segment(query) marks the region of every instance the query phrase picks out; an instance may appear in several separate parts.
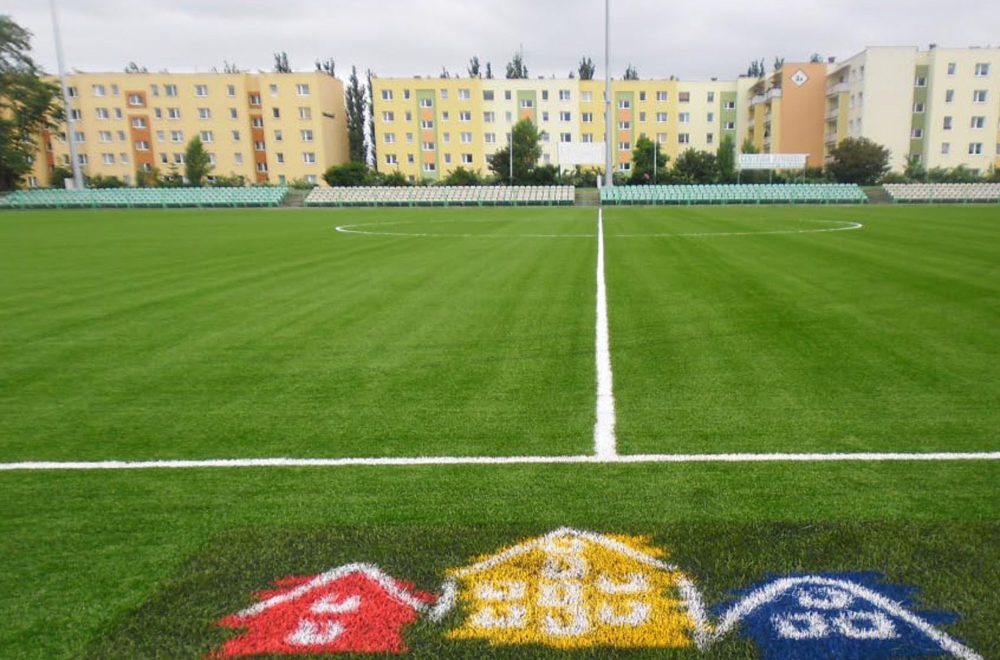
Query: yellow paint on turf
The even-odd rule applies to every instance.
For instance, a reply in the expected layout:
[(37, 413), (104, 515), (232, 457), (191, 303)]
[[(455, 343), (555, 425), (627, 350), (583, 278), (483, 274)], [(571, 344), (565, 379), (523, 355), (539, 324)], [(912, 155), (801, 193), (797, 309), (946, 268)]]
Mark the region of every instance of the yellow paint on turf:
[[(547, 539), (540, 543), (525, 542), (518, 546), (532, 546), (500, 561), (490, 561), (512, 548), (476, 561), (483, 567), (450, 571), (458, 583), (458, 601), (466, 615), (463, 625), (447, 634), (449, 639), (484, 639), (495, 645), (539, 644), (562, 649), (593, 647), (643, 648), (691, 647), (694, 624), (684, 607), (677, 590), (680, 573), (663, 569), (588, 538), (568, 535)], [(650, 546), (648, 538), (636, 536), (603, 536), (651, 558), (663, 557), (665, 551)]]

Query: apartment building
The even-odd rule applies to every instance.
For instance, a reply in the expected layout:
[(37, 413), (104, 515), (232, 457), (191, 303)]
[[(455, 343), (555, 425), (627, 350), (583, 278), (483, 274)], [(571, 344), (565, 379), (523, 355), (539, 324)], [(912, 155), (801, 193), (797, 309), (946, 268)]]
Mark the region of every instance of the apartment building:
[[(295, 73), (176, 74), (168, 73), (78, 73), (69, 75), (67, 81), (75, 127), (78, 157), (86, 175), (114, 176), (133, 185), (138, 171), (183, 172), (186, 144), (199, 135), (212, 162), (212, 176), (240, 176), (250, 183), (286, 183), (298, 178), (319, 183), (325, 168), (348, 161), (343, 83), (321, 72)], [(41, 136), (40, 153), (28, 185), (47, 185), (53, 166), (71, 166), (66, 124)]]
[[(606, 136), (603, 81), (566, 79), (452, 79), (420, 78), (378, 78), (373, 81), (375, 129), (379, 172), (401, 171), (409, 180), (439, 179), (458, 166), (487, 172), (487, 157), (507, 145), (513, 125), (525, 117), (534, 122), (542, 133), (542, 163), (565, 168), (559, 157), (561, 143), (604, 143)], [(687, 148), (715, 150), (724, 135), (738, 136), (737, 90), (735, 81), (684, 82), (672, 80), (617, 81), (612, 84), (612, 146), (617, 170), (628, 174), (636, 141), (643, 136), (659, 141), (665, 154), (673, 158)]]

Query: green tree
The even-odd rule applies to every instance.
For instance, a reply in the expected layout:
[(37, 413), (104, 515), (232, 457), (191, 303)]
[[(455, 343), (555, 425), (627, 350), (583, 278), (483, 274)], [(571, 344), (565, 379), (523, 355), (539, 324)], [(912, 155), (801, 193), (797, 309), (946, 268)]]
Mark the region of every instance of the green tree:
[(277, 73), (291, 73), (292, 70), (289, 64), (287, 53), (283, 51), (274, 53), (274, 71)]
[(205, 178), (212, 169), (209, 155), (205, 150), (199, 135), (195, 135), (187, 145), (185, 153), (185, 177), (190, 185), (198, 187), (204, 185)]
[(488, 62), (486, 64), (485, 74), (485, 78), (488, 79), (493, 79), (493, 75), (492, 71), (491, 64), (492, 63)]
[(719, 183), (728, 183), (735, 182), (737, 178), (736, 173), (736, 158), (735, 143), (731, 135), (725, 135), (721, 141), (716, 153), (716, 157), (717, 179)]
[(124, 182), (120, 179), (114, 176), (106, 176), (98, 174), (87, 178), (86, 184), (88, 188), (100, 189), (115, 188), (120, 188), (124, 187)]
[(56, 188), (63, 188), (65, 180), (73, 178), (73, 172), (67, 168), (62, 166), (55, 166), (50, 173), (50, 177), (49, 186)]
[(671, 172), (672, 179), (678, 183), (697, 184), (711, 183), (715, 182), (717, 167), (715, 154), (690, 148), (679, 155)]
[(755, 154), (759, 153), (759, 151), (752, 139), (753, 138), (747, 137), (744, 141), (741, 146), (741, 153), (746, 154)]
[(324, 180), (331, 186), (336, 187), (353, 187), (369, 185), (372, 181), (371, 173), (367, 166), (361, 162), (352, 162), (343, 165), (333, 166), (326, 170), (323, 176)]
[(843, 183), (855, 183), (861, 185), (875, 185), (889, 169), (889, 150), (867, 138), (861, 138), (847, 138), (843, 140), (830, 151), (831, 161), (827, 166), (828, 171), (834, 180)]
[(623, 76), (623, 80), (630, 80), (634, 81), (639, 80), (639, 77), (637, 71), (634, 66), (630, 63), (627, 67)]
[(336, 77), (336, 73), (335, 60), (331, 57), (324, 60), (316, 60), (315, 64), (316, 68), (316, 71), (323, 72), (332, 77)]
[(475, 186), (482, 185), (482, 176), (478, 171), (467, 169), (460, 166), (447, 173), (449, 174), (440, 182), (444, 185), (455, 186)]
[(478, 56), (473, 56), (470, 60), (469, 65), (467, 70), (470, 78), (481, 78), (480, 66), (480, 62)]
[(148, 73), (148, 67), (138, 65), (135, 61), (131, 61), (125, 66), (124, 71), (126, 73), (135, 74)]
[(513, 56), (512, 60), (506, 66), (506, 79), (524, 79), (528, 78), (528, 70), (523, 60), (522, 52), (518, 51)]
[(659, 144), (645, 136), (641, 136), (638, 140), (633, 151), (629, 182), (633, 184), (655, 183), (667, 179), (669, 156), (662, 153)]
[(380, 176), (379, 181), (380, 185), (392, 187), (404, 187), (410, 185), (405, 175), (397, 170)]
[(528, 182), (540, 159), (542, 150), (540, 145), (541, 135), (537, 128), (528, 118), (520, 120), (512, 129), (513, 159), (513, 180), (510, 176), (511, 168), (511, 149), (509, 144), (486, 158), (489, 166), (499, 182), (514, 185)]
[(62, 112), (57, 103), (58, 87), (42, 79), (40, 69), (29, 55), (31, 33), (16, 23), (8, 16), (0, 15), (0, 190), (12, 190), (32, 169), (33, 160), (38, 153), (38, 140), (43, 129), (54, 126), (54, 122), (62, 118)]
[(345, 93), (345, 100), (347, 116), (347, 127), (349, 143), (349, 157), (351, 162), (358, 163), (366, 163), (365, 135), (366, 115), (366, 102), (365, 93), (358, 78), (356, 66), (352, 66), (352, 71)]
[(920, 158), (913, 154), (908, 160), (903, 175), (909, 181), (926, 181), (928, 177), (928, 172), (921, 162)]
[(579, 80), (592, 80), (594, 76), (596, 69), (595, 65), (590, 57), (583, 57), (578, 66)]

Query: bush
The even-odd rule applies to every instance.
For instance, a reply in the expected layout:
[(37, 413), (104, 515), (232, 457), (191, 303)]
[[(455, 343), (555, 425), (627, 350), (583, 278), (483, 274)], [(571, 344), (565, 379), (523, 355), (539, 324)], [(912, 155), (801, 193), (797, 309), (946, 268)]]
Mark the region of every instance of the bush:
[(287, 184), (289, 188), (297, 190), (310, 190), (318, 185), (310, 182), (303, 178), (297, 178), (292, 180)]
[(323, 175), (324, 180), (332, 187), (353, 187), (370, 185), (374, 178), (367, 165), (360, 163), (346, 163), (348, 164), (331, 166)]
[(468, 170), (460, 166), (453, 170), (445, 177), (441, 181), (441, 185), (454, 186), (477, 186), (482, 185), (482, 176), (478, 171)]

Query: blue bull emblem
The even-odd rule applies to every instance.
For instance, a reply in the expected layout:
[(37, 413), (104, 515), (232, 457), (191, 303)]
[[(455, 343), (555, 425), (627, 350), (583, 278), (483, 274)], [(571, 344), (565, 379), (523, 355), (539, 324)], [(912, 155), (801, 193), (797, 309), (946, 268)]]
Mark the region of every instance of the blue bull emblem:
[(950, 622), (955, 617), (940, 613), (914, 613), (911, 609), (913, 589), (882, 583), (879, 574), (845, 574), (795, 575), (772, 579), (743, 593), (743, 597), (731, 606), (719, 608), (719, 621), (713, 636), (717, 638), (736, 628), (756, 642), (765, 660), (815, 660), (823, 658), (851, 660), (873, 660), (914, 657), (954, 657), (966, 660), (982, 660), (979, 655), (937, 628), (938, 624)]

